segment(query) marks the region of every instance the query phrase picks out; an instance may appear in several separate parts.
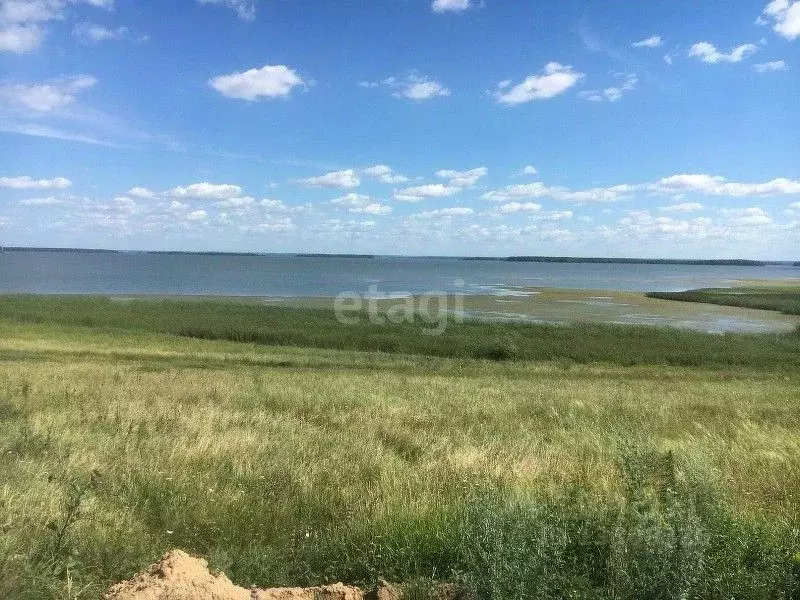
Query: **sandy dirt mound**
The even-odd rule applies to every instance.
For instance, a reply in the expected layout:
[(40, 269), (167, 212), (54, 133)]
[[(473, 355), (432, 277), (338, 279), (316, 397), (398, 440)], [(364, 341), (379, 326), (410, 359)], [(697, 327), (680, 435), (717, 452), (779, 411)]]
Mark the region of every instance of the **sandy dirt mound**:
[(314, 588), (286, 588), (262, 590), (250, 590), (236, 586), (222, 573), (214, 575), (209, 571), (205, 560), (195, 558), (179, 550), (173, 550), (144, 572), (137, 575), (132, 579), (113, 586), (104, 596), (104, 600), (364, 600), (364, 595), (361, 590), (338, 584)]

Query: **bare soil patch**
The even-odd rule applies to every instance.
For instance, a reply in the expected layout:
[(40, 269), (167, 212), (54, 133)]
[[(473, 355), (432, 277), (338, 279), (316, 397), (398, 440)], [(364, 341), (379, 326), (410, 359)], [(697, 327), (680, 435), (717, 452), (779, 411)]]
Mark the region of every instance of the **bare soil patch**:
[[(404, 596), (403, 587), (381, 581), (376, 588), (367, 591), (339, 583), (319, 587), (295, 588), (248, 589), (234, 585), (224, 573), (212, 573), (205, 560), (191, 556), (180, 550), (173, 550), (163, 556), (161, 560), (131, 579), (112, 586), (102, 600), (401, 600)], [(430, 597), (437, 600), (456, 600), (461, 597), (456, 587), (450, 584), (442, 584), (430, 589)]]

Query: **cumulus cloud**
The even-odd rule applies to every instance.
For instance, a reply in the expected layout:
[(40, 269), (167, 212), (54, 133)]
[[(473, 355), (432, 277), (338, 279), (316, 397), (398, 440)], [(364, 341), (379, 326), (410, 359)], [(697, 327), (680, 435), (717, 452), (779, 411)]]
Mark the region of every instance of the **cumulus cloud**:
[(185, 198), (209, 200), (224, 200), (241, 195), (242, 191), (240, 186), (229, 184), (215, 184), (207, 182), (201, 182), (185, 186), (179, 186), (172, 189), (168, 192), (169, 196), (175, 198)]
[(0, 188), (7, 188), (21, 190), (40, 189), (38, 190), (51, 189), (65, 189), (72, 186), (72, 181), (63, 177), (58, 177), (51, 179), (42, 179), (36, 180), (29, 176), (9, 177), (5, 176), (0, 178)]
[(556, 62), (551, 62), (546, 65), (541, 74), (529, 76), (519, 84), (514, 85), (511, 81), (507, 80), (500, 83), (493, 95), (499, 103), (511, 106), (530, 102), (534, 100), (550, 99), (565, 92), (583, 79), (584, 75), (574, 70), (572, 66), (566, 66)]
[(420, 219), (424, 220), (429, 219), (437, 219), (471, 215), (475, 212), (473, 209), (466, 207), (452, 207), (450, 208), (445, 208), (417, 213), (411, 216), (412, 219)]
[(12, 52), (18, 54), (23, 54), (31, 51), (39, 47), (44, 39), (45, 33), (38, 25), (6, 25), (4, 26), (0, 24), (0, 51)]
[(253, 225), (248, 224), (240, 227), (241, 231), (253, 233), (285, 233), (294, 231), (296, 226), (290, 217), (276, 217), (272, 216)]
[(760, 207), (752, 207), (740, 209), (723, 209), (719, 212), (728, 217), (727, 222), (728, 225), (738, 227), (756, 227), (769, 225), (773, 223), (773, 219)]
[(656, 48), (662, 46), (663, 42), (662, 37), (658, 35), (652, 36), (637, 42), (634, 42), (630, 45), (635, 48)]
[(680, 213), (695, 212), (703, 209), (704, 207), (701, 203), (693, 202), (686, 202), (659, 207), (659, 210), (663, 212)]
[(616, 85), (608, 87), (602, 90), (592, 90), (579, 92), (580, 97), (593, 102), (604, 102), (602, 101), (615, 102), (620, 101), (625, 93), (636, 89), (638, 85), (638, 77), (634, 74), (617, 74), (619, 81)]
[(353, 169), (331, 172), (319, 176), (296, 180), (295, 182), (308, 187), (321, 188), (353, 188), (357, 187), (361, 184), (361, 180)]
[(132, 188), (128, 191), (127, 194), (136, 198), (147, 199), (154, 199), (157, 195), (156, 193), (145, 187), (137, 187)]
[(363, 170), (362, 173), (367, 176), (376, 179), (382, 183), (391, 184), (397, 184), (406, 182), (410, 179), (405, 176), (395, 173), (391, 167), (381, 164), (379, 164)]
[(74, 102), (78, 93), (94, 86), (98, 82), (94, 77), (87, 75), (79, 75), (40, 84), (6, 84), (0, 85), (0, 98), (5, 103), (39, 113), (50, 113), (66, 107)]
[(192, 222), (204, 221), (207, 220), (208, 216), (207, 212), (202, 209), (188, 213), (186, 216), (186, 220)]
[(573, 190), (560, 186), (549, 186), (541, 182), (508, 186), (485, 193), (482, 197), (487, 201), (506, 202), (524, 199), (534, 199), (549, 198), (559, 201), (582, 203), (611, 202), (630, 199), (637, 194), (651, 194), (669, 196), (677, 196), (688, 193), (694, 193), (711, 196), (746, 197), (751, 196), (800, 195), (800, 181), (783, 178), (778, 178), (764, 182), (732, 182), (721, 176), (714, 176), (706, 174), (677, 174), (651, 183), (637, 184), (623, 184), (579, 190)]
[(349, 193), (341, 197), (336, 198), (330, 201), (330, 204), (347, 207), (361, 207), (371, 203), (372, 200), (370, 196), (356, 193)]
[(726, 53), (720, 51), (712, 44), (708, 42), (699, 42), (692, 45), (687, 56), (697, 58), (703, 62), (710, 64), (715, 64), (723, 62), (734, 63), (738, 63), (757, 52), (758, 48), (755, 44), (743, 44)]
[(772, 72), (785, 71), (789, 70), (787, 63), (783, 60), (778, 60), (769, 62), (756, 64), (753, 67), (754, 70), (759, 73), (767, 73)]
[(284, 98), (289, 97), (293, 89), (298, 87), (307, 88), (309, 84), (295, 70), (283, 65), (266, 65), (259, 69), (251, 69), (247, 71), (217, 76), (209, 80), (209, 85), (226, 97), (250, 101), (257, 101), (265, 99)]
[(432, 198), (440, 198), (452, 196), (460, 192), (462, 188), (454, 186), (449, 186), (441, 184), (427, 184), (425, 185), (410, 187), (395, 191), (393, 196), (395, 200), (407, 202), (417, 202)]
[(682, 220), (664, 216), (655, 217), (647, 211), (633, 211), (619, 221), (618, 227), (611, 229), (600, 229), (597, 234), (608, 238), (619, 236), (625, 238), (650, 239), (654, 238), (658, 239), (679, 241), (698, 240), (729, 237), (729, 230), (723, 226), (714, 223), (712, 219), (701, 217), (688, 220)]
[(521, 175), (538, 175), (538, 171), (535, 166), (529, 165), (522, 168), (520, 172)]
[(384, 215), (391, 213), (393, 211), (393, 207), (375, 202), (362, 206), (353, 207), (348, 209), (349, 212), (355, 214)]
[(772, 24), (773, 30), (781, 36), (789, 40), (797, 39), (800, 35), (800, 0), (791, 1), (789, 0), (773, 0), (766, 7), (757, 21), (761, 25)]
[(332, 200), (330, 204), (347, 208), (348, 212), (355, 214), (385, 215), (392, 212), (393, 207), (373, 201), (370, 196), (353, 193), (349, 193), (344, 196)]
[(250, 21), (254, 20), (256, 15), (256, 0), (196, 0), (201, 4), (205, 5), (207, 4), (224, 6), (233, 10), (240, 19)]
[(540, 212), (543, 207), (539, 204), (531, 202), (519, 203), (521, 202), (510, 202), (500, 206), (499, 211), (504, 214), (512, 214), (522, 212)]
[(513, 185), (497, 190), (490, 191), (483, 195), (483, 199), (491, 201), (504, 202), (511, 200), (529, 198), (527, 199), (550, 198), (560, 201), (580, 203), (612, 202), (627, 199), (636, 191), (636, 187), (628, 184), (574, 191), (564, 187), (544, 185), (541, 181), (529, 184)]
[(50, 21), (66, 19), (66, 9), (68, 5), (83, 3), (98, 8), (109, 10), (113, 9), (114, 5), (113, 0), (4, 0), (0, 5), (0, 52), (4, 51), (20, 54), (30, 52), (38, 48), (46, 37), (46, 29), (45, 24)]
[(420, 102), (438, 97), (445, 97), (451, 94), (450, 90), (441, 83), (430, 78), (430, 77), (415, 72), (409, 75), (404, 79), (395, 77), (391, 77), (375, 82), (361, 81), (358, 86), (365, 88), (377, 88), (384, 87), (393, 90), (392, 96), (396, 98), (410, 100), (414, 102)]
[(716, 196), (729, 196), (734, 197), (780, 195), (800, 194), (800, 181), (791, 180), (786, 178), (777, 178), (767, 182), (757, 183), (729, 182), (725, 177), (705, 174), (680, 174), (662, 179), (655, 183), (648, 186), (650, 190), (663, 193), (674, 194), (693, 192)]
[(460, 171), (449, 169), (438, 170), (435, 175), (440, 178), (449, 180), (449, 186), (458, 187), (470, 187), (475, 185), (479, 179), (485, 176), (488, 172), (487, 167), (480, 167), (465, 171)]
[(438, 14), (450, 12), (461, 12), (471, 7), (471, 0), (434, 0), (431, 7), (433, 12)]
[(281, 200), (273, 199), (268, 199), (266, 198), (259, 201), (258, 205), (267, 211), (283, 212), (289, 209)]

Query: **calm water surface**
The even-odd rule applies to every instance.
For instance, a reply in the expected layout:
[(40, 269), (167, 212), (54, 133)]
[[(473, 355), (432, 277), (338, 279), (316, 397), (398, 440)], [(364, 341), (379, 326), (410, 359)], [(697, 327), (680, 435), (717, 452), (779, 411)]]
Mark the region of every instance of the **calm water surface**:
[[(282, 255), (257, 256), (201, 255), (164, 255), (141, 253), (91, 253), (79, 252), (7, 251), (0, 254), (0, 293), (139, 294), (296, 297), (301, 296), (330, 297), (344, 291), (369, 292), (371, 285), (380, 293), (421, 293), (435, 290), (503, 294), (506, 287), (519, 286), (638, 291), (671, 291), (702, 287), (729, 286), (738, 280), (799, 278), (800, 268), (788, 266), (742, 267), (667, 265), (519, 263), (491, 261), (467, 261), (450, 258), (325, 258)], [(464, 280), (467, 288), (457, 288), (455, 280)]]

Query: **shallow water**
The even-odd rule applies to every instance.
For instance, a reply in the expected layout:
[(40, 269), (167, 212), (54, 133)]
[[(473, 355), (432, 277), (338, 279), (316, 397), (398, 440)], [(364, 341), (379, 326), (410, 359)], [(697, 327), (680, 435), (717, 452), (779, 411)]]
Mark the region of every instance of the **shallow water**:
[[(675, 327), (714, 332), (738, 331), (745, 332), (786, 331), (796, 326), (790, 318), (780, 319), (770, 314), (707, 306), (709, 311), (684, 303), (648, 300), (622, 292), (733, 286), (740, 280), (800, 278), (800, 268), (785, 266), (749, 267), (661, 265), (522, 263), (419, 258), (328, 258), (279, 255), (265, 256), (117, 254), (74, 252), (11, 252), (0, 253), (0, 293), (42, 293), (103, 294), (123, 299), (128, 295), (257, 297), (267, 303), (291, 303), (300, 298), (324, 300), (345, 292), (360, 294), (361, 298), (399, 300), (422, 293), (458, 293), (483, 300), (468, 304), (465, 314), (473, 317), (541, 323), (564, 323), (576, 320)], [(548, 288), (587, 290), (558, 292)]]
[(701, 287), (723, 287), (733, 285), (738, 280), (799, 278), (800, 268), (787, 266), (745, 267), (670, 265), (520, 263), (442, 258), (414, 258), (380, 257), (375, 258), (301, 257), (290, 255), (249, 256), (223, 255), (165, 255), (141, 253), (31, 252), (8, 251), (0, 254), (0, 292), (11, 293), (140, 294), (299, 297), (332, 297), (347, 291), (373, 296), (384, 293), (416, 294), (439, 291), (511, 296), (525, 294), (514, 287), (550, 287), (602, 290), (655, 291), (676, 291)]

